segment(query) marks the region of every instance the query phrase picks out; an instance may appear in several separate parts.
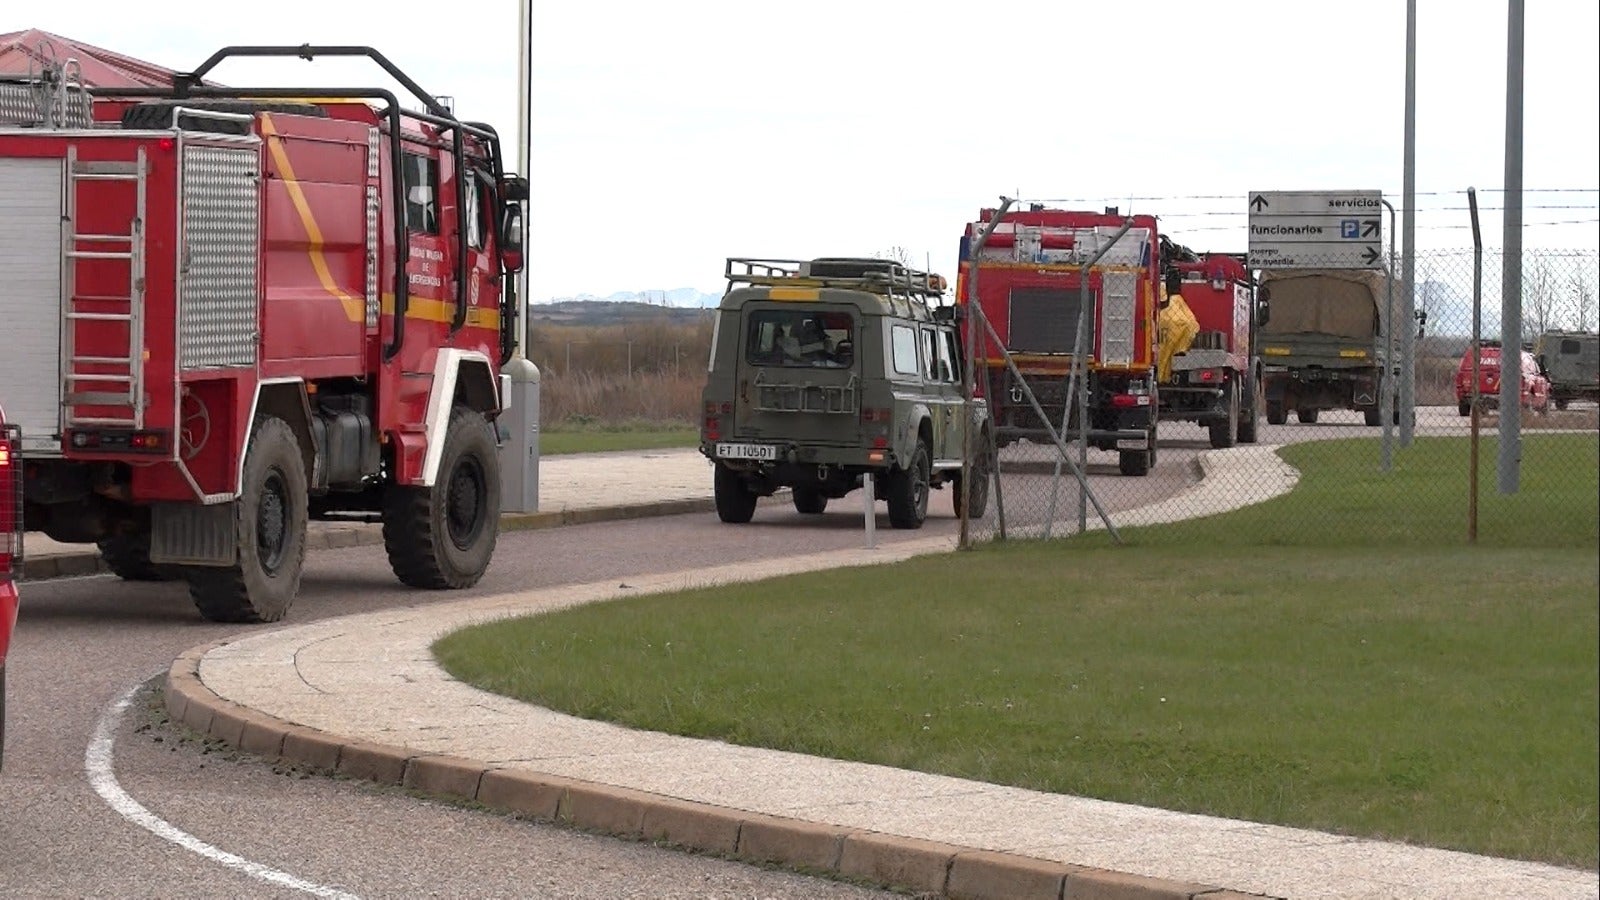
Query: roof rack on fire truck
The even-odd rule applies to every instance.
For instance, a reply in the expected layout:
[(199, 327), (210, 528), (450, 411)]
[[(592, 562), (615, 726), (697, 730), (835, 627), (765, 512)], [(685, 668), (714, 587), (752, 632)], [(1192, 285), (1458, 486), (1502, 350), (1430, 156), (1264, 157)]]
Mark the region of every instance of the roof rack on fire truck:
[[(322, 98), (316, 102), (350, 102), (383, 101), (387, 105), (376, 113), (387, 125), (388, 151), (393, 172), (404, 171), (404, 153), (402, 146), (404, 119), (430, 124), (447, 136), (457, 172), (469, 170), (466, 139), (469, 135), (483, 142), (490, 182), (506, 193), (506, 200), (521, 202), (528, 200), (527, 177), (508, 174), (504, 169), (498, 133), (487, 123), (460, 121), (446, 104), (424, 89), (378, 50), (368, 46), (344, 45), (307, 45), (227, 46), (215, 52), (192, 72), (174, 74), (170, 88), (96, 88), (96, 96), (174, 101), (211, 100), (306, 102), (306, 98)], [(424, 110), (404, 109), (395, 93), (386, 89), (341, 87), (251, 88), (225, 87), (204, 82), (204, 76), (229, 57), (293, 57), (311, 61), (318, 57), (364, 57), (375, 63), (423, 104)], [(393, 337), (383, 349), (384, 360), (395, 357), (403, 343), (409, 290), (404, 264), (395, 267)], [(469, 305), (467, 300), (468, 230), (458, 229), (455, 313), (451, 326), (453, 330), (464, 326)], [(502, 318), (509, 324), (502, 328), (502, 359), (508, 359), (514, 348), (514, 316), (519, 303), (514, 293), (514, 280), (508, 280), (502, 299)], [(407, 247), (406, 199), (402, 191), (393, 192), (395, 247)], [(456, 178), (456, 208), (467, 209), (467, 179)], [(496, 218), (491, 224), (498, 239), (503, 223)], [(172, 128), (182, 128), (182, 119), (174, 113)]]
[(865, 291), (892, 297), (901, 297), (937, 307), (947, 288), (946, 278), (938, 274), (910, 268), (892, 260), (867, 258), (830, 257), (807, 260), (727, 258), (725, 274), (730, 290), (742, 285), (771, 287), (834, 288)]

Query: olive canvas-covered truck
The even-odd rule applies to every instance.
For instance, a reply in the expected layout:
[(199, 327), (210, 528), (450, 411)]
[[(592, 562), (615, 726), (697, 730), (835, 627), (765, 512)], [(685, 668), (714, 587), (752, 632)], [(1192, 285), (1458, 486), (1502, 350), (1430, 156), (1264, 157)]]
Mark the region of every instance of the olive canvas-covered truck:
[(1362, 412), (1366, 426), (1381, 425), (1380, 396), (1385, 338), (1383, 325), (1386, 296), (1384, 272), (1372, 270), (1308, 269), (1265, 270), (1258, 273), (1258, 296), (1266, 302), (1265, 320), (1258, 335), (1267, 423), (1284, 425), (1289, 411), (1295, 411), (1300, 423), (1315, 423), (1321, 410), (1356, 410)]
[(892, 527), (918, 529), (926, 518), (930, 488), (954, 487), (956, 515), (983, 516), (989, 488), (987, 453), (971, 454), (971, 490), (959, 491), (966, 447), (988, 447), (987, 410), (965, 400), (962, 347), (953, 305), (944, 303), (945, 279), (882, 259), (826, 258), (804, 261), (731, 258), (724, 271), (729, 285), (717, 313), (701, 429), (700, 451), (715, 464), (714, 493), (718, 516), (727, 523), (749, 523), (759, 499), (788, 487), (797, 512), (821, 515), (830, 500), (844, 497), (871, 479), (876, 496), (886, 501)]
[(1600, 403), (1600, 335), (1593, 332), (1551, 330), (1540, 334), (1534, 349), (1540, 369), (1550, 381), (1550, 394), (1557, 408), (1563, 410), (1574, 400), (1588, 400)]

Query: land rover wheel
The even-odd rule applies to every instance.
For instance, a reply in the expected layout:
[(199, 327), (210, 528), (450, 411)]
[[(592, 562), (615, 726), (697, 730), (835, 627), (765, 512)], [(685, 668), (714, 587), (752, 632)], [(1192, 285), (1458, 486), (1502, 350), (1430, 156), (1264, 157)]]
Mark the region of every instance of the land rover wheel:
[(1362, 411), (1365, 425), (1369, 427), (1380, 426), (1382, 423), (1381, 407), (1375, 405), (1368, 407), (1363, 407)]
[(931, 463), (928, 448), (925, 442), (919, 440), (907, 465), (902, 468), (897, 467), (889, 473), (886, 495), (890, 524), (897, 529), (918, 529), (925, 523), (929, 498)]
[(1218, 449), (1230, 448), (1236, 444), (1240, 415), (1240, 392), (1237, 380), (1230, 382), (1226, 403), (1226, 415), (1209, 423), (1209, 438), (1211, 447)]
[(192, 598), (203, 617), (214, 622), (274, 622), (283, 618), (298, 592), (306, 549), (308, 488), (298, 440), (289, 425), (276, 417), (257, 418), (247, 449), (239, 498), (234, 502), (234, 535), (239, 559), (230, 567), (189, 567), (186, 572)]
[(750, 522), (756, 507), (758, 498), (736, 471), (719, 464), (714, 471), (714, 495), (716, 511), (720, 520), (725, 523), (742, 524)]
[(1319, 415), (1319, 410), (1306, 408), (1301, 408), (1296, 411), (1299, 422), (1303, 424), (1314, 424), (1318, 421)]
[(825, 512), (829, 498), (818, 489), (814, 487), (802, 487), (798, 486), (792, 489), (792, 499), (794, 507), (798, 513), (810, 515), (817, 515)]
[(420, 487), (390, 485), (384, 491), (383, 538), (392, 571), (403, 584), (420, 589), (462, 589), (476, 584), (489, 566), (497, 542), (501, 491), (497, 446), (489, 424), (482, 414), (461, 405), (452, 409), (433, 486)]
[(1461, 417), (1466, 417), (1470, 415), (1471, 411), (1471, 404), (1470, 400), (1462, 400), (1458, 402), (1458, 412)]

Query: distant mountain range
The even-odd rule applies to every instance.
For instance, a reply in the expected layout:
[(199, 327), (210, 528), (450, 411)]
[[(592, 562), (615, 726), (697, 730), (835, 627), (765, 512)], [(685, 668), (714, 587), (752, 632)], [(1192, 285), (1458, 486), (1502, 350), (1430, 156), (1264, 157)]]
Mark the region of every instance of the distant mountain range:
[(606, 296), (600, 296), (586, 293), (567, 297), (556, 297), (536, 303), (534, 306), (572, 302), (604, 302), (637, 303), (658, 307), (685, 308), (715, 308), (720, 301), (722, 295), (705, 293), (695, 288), (682, 287), (669, 290), (620, 291)]

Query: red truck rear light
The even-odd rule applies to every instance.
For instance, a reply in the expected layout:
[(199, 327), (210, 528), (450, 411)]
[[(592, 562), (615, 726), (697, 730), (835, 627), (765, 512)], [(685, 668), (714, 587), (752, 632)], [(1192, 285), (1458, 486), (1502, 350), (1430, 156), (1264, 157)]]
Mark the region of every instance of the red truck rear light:
[(170, 447), (170, 437), (165, 431), (134, 431), (118, 429), (76, 430), (70, 432), (68, 442), (73, 449), (87, 451), (115, 452), (119, 451), (162, 452)]
[(1146, 394), (1115, 394), (1110, 397), (1113, 408), (1132, 408), (1142, 406), (1148, 406), (1151, 398)]
[(11, 581), (19, 571), (23, 552), (22, 469), (18, 452), (20, 445), (20, 430), (14, 426), (0, 426), (0, 581)]

